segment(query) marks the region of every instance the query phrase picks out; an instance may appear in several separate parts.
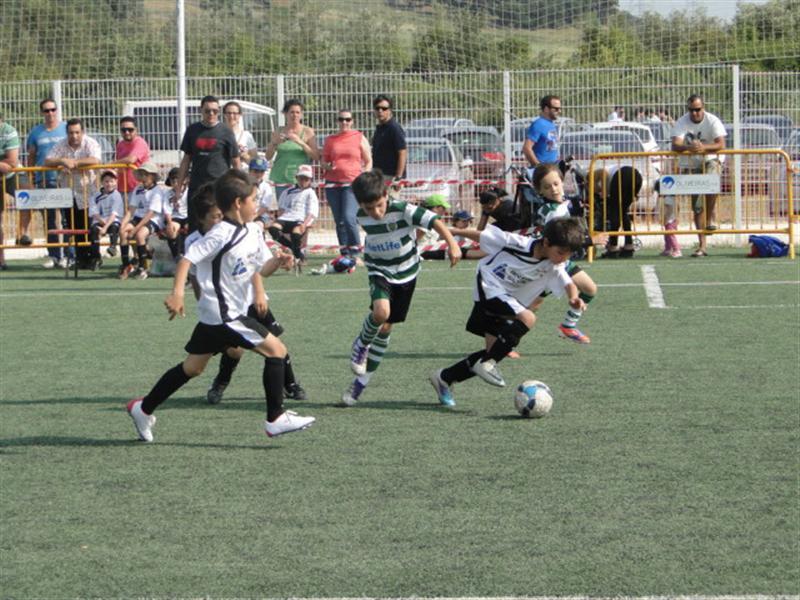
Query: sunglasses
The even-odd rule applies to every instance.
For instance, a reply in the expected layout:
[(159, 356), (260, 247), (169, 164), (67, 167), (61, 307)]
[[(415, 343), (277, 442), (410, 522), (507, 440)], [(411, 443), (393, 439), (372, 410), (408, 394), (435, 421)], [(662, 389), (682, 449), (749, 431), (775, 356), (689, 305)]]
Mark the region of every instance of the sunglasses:
[(52, 113), (57, 112), (57, 108), (44, 108), (43, 110), (42, 108), (42, 113)]
[(219, 114), (221, 110), (217, 109), (204, 109), (201, 111), (205, 114)]
[(354, 118), (350, 117), (338, 117), (338, 121), (341, 122), (352, 122)]
[(562, 110), (561, 107), (556, 107), (548, 105), (548, 108), (551, 110), (560, 112)]
[(696, 113), (702, 112), (704, 109), (704, 107), (696, 108), (688, 107), (689, 112)]
[(119, 129), (124, 133), (134, 132), (135, 130), (135, 128), (131, 127), (124, 127)]
[(391, 109), (391, 107), (389, 106), (384, 106), (380, 105), (382, 106), (376, 106), (375, 105), (374, 110), (379, 111), (387, 111)]

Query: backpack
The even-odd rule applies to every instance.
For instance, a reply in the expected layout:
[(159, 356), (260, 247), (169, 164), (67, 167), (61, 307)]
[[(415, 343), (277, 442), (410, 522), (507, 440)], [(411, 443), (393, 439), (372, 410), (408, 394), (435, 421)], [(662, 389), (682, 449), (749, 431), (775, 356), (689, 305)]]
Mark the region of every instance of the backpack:
[(789, 245), (774, 237), (765, 235), (750, 235), (748, 241), (751, 245), (751, 251), (748, 257), (778, 257), (787, 256), (789, 249)]

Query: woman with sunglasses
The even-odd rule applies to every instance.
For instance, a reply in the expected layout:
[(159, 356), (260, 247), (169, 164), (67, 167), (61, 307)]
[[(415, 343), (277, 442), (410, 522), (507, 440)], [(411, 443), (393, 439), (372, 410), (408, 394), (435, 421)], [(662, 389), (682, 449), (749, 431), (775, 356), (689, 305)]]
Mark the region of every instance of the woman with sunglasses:
[(279, 198), (283, 191), (294, 185), (296, 172), (300, 165), (307, 164), (319, 159), (319, 152), (316, 141), (314, 129), (303, 124), (303, 103), (296, 99), (288, 99), (282, 109), (285, 120), (285, 125), (274, 132), (265, 152), (265, 159), (272, 161), (272, 167), (270, 173), (270, 181), (275, 185), (275, 196)]
[(350, 184), (358, 175), (372, 168), (371, 148), (365, 136), (353, 126), (353, 116), (350, 110), (343, 109), (338, 112), (338, 132), (327, 137), (324, 144), (321, 164), (324, 170), (324, 178), (326, 183), (334, 186), (325, 188), (325, 195), (333, 215), (341, 255), (358, 256), (360, 249), (360, 237), (356, 216), (358, 205)]

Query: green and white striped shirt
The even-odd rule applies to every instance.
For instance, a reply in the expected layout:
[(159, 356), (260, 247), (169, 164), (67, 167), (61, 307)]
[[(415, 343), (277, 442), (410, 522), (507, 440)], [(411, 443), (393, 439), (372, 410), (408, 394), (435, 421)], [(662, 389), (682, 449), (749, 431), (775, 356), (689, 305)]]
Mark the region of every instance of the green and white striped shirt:
[(393, 284), (401, 284), (414, 280), (419, 270), (419, 258), (416, 245), (416, 228), (431, 229), (435, 221), (439, 218), (437, 214), (422, 207), (404, 202), (394, 202), (389, 204), (382, 220), (373, 219), (360, 207), (357, 213), (357, 220), (366, 232), (364, 260), (369, 276), (381, 276)]

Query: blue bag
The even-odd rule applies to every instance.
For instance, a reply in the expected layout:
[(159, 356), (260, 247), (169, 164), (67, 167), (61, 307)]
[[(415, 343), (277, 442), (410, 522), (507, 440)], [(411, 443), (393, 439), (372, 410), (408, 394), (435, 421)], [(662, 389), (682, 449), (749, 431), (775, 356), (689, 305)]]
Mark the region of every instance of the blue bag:
[(787, 256), (789, 249), (788, 244), (774, 237), (765, 235), (750, 235), (748, 241), (751, 245), (751, 250), (750, 257), (778, 257)]

